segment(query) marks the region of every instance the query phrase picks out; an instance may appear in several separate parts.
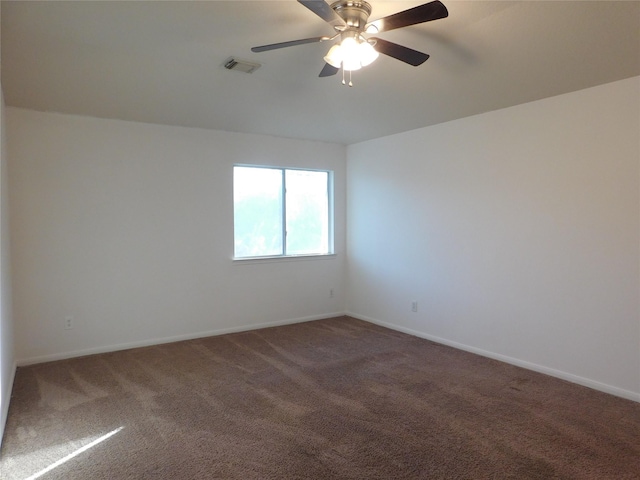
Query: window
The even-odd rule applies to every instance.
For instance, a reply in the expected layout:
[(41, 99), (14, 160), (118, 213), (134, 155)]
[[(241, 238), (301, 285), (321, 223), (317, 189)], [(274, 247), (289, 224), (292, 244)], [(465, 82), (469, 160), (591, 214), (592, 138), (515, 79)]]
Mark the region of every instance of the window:
[(241, 258), (307, 255), (324, 255), (332, 253), (331, 228), (331, 188), (332, 172), (328, 171), (246, 166), (234, 166), (234, 258)]

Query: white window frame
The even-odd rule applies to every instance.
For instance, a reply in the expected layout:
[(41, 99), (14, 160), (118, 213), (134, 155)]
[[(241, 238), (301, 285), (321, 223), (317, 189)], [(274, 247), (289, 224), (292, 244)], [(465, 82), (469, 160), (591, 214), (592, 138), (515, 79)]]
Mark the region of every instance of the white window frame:
[[(335, 257), (334, 242), (334, 173), (332, 170), (297, 167), (286, 167), (267, 165), (243, 164), (234, 164), (232, 177), (235, 177), (235, 167), (254, 168), (259, 168), (275, 170), (280, 170), (282, 175), (282, 203), (281, 207), (282, 223), (282, 237), (283, 241), (282, 248), (282, 254), (276, 255), (235, 257), (235, 197), (232, 191), (232, 200), (234, 224), (233, 229), (233, 251), (232, 260), (235, 262), (251, 262), (274, 261), (296, 259), (323, 258), (328, 258)], [(327, 218), (328, 224), (327, 253), (295, 254), (286, 254), (287, 231), (286, 220), (286, 170), (295, 171), (322, 172), (327, 174), (327, 197), (328, 201)], [(236, 178), (233, 178), (232, 185), (234, 184)]]

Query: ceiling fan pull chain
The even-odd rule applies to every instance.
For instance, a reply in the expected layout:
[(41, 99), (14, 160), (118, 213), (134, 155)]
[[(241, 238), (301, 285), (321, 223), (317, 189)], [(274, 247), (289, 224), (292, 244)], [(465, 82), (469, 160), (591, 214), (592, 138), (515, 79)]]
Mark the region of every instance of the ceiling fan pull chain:
[(352, 79), (352, 71), (349, 71), (349, 87), (352, 87), (353, 86)]
[(343, 67), (342, 70), (342, 84), (344, 85), (346, 84), (345, 79), (345, 72)]

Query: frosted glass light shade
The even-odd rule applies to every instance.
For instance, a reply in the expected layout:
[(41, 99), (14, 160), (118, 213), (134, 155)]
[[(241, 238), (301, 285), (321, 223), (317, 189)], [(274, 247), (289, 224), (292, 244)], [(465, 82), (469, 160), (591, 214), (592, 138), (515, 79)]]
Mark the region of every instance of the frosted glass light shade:
[(336, 68), (341, 68), (342, 60), (343, 58), (341, 46), (338, 44), (334, 44), (331, 48), (327, 54), (324, 58), (325, 62)]
[(378, 58), (379, 54), (373, 47), (370, 43), (366, 42), (362, 42), (359, 46), (360, 63), (364, 67), (369, 65)]
[(359, 70), (362, 66), (358, 58), (345, 58), (342, 63), (342, 68), (346, 71), (352, 71)]
[(342, 41), (341, 46), (342, 56), (343, 54), (342, 62), (342, 66), (345, 71), (350, 71), (357, 70), (361, 68), (360, 56), (360, 46), (358, 42), (355, 38), (351, 37), (347, 37)]

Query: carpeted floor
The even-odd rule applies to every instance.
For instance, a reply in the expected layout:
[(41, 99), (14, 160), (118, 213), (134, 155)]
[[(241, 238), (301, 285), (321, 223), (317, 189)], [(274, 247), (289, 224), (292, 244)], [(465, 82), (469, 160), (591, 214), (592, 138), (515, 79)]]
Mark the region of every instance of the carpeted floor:
[(4, 480), (34, 478), (85, 479), (520, 479), (640, 479), (640, 404), (346, 317), (338, 318), (92, 356), (20, 368), (17, 373), (0, 461), (0, 475)]

